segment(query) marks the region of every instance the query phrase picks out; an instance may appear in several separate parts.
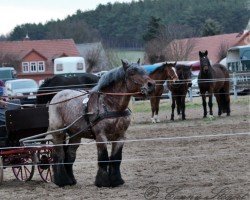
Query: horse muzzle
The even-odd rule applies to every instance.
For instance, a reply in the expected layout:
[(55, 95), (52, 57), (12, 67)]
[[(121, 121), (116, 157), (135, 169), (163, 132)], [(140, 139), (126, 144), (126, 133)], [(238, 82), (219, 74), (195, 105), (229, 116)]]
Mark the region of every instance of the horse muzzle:
[(155, 81), (153, 80), (151, 81), (148, 82), (148, 83), (141, 87), (141, 93), (145, 95), (148, 95), (154, 92), (155, 90)]

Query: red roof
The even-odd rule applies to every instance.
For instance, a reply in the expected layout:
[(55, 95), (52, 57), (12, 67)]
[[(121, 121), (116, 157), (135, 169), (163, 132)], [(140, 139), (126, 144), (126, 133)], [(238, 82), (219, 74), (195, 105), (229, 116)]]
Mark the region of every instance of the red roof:
[(73, 39), (59, 39), (55, 40), (35, 40), (13, 41), (4, 41), (0, 42), (0, 53), (7, 54), (13, 54), (17, 56), (20, 60), (22, 59), (28, 54), (32, 51), (35, 51), (44, 57), (49, 61), (51, 61), (56, 58), (61, 56), (62, 55), (75, 56), (79, 56), (79, 53)]
[(219, 52), (222, 45), (223, 44), (224, 46), (228, 48), (239, 45), (246, 45), (244, 42), (248, 41), (243, 39), (250, 36), (249, 35), (249, 31), (247, 31), (243, 33), (238, 33), (226, 34), (211, 36), (196, 38), (188, 38), (179, 40), (175, 40), (170, 43), (170, 46), (171, 44), (173, 49), (177, 42), (177, 44), (181, 48), (185, 47), (188, 48), (188, 45), (192, 45), (193, 43), (193, 48), (188, 56), (187, 60), (199, 60), (199, 51), (203, 51), (207, 50), (209, 59), (214, 63), (219, 62)]

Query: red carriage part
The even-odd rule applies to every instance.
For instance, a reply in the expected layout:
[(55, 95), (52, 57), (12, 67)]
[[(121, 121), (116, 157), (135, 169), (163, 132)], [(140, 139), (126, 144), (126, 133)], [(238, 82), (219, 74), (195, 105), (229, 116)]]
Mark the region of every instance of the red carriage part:
[[(13, 167), (12, 166), (12, 170), (16, 178), (17, 179), (21, 181), (30, 181), (32, 178), (34, 174), (35, 166), (34, 166), (32, 157), (19, 157), (21, 158), (16, 158), (15, 163), (16, 161), (18, 165), (17, 165)], [(23, 156), (22, 154), (21, 156)]]
[(44, 182), (52, 182), (52, 171), (53, 173), (52, 166), (53, 161), (52, 154), (52, 148), (45, 148), (47, 149), (42, 149), (37, 152), (38, 163), (37, 164), (38, 171), (41, 177)]

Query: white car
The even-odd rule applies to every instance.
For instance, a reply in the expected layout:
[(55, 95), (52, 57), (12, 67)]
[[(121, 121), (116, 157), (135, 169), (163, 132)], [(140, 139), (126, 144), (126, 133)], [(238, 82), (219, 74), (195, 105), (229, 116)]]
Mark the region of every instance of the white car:
[(21, 103), (36, 103), (36, 95), (38, 88), (38, 84), (32, 79), (16, 79), (12, 80), (9, 80), (5, 82), (5, 86), (7, 91), (7, 96), (8, 94), (9, 98), (17, 98), (21, 100)]

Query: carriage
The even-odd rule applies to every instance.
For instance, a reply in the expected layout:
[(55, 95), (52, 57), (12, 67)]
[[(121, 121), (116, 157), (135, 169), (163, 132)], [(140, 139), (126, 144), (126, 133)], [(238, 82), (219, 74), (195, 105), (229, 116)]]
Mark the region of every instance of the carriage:
[(17, 104), (13, 104), (9, 103), (6, 111), (1, 111), (5, 113), (5, 124), (0, 126), (0, 185), (3, 180), (3, 173), (5, 168), (12, 168), (14, 175), (18, 180), (23, 181), (28, 181), (32, 179), (35, 170), (35, 166), (37, 166), (38, 171), (43, 181), (47, 182), (51, 182), (52, 178), (52, 173), (51, 164), (53, 159), (51, 155), (53, 148), (50, 146), (45, 146), (42, 141), (34, 146), (27, 147), (21, 145), (19, 141), (21, 139), (41, 133), (47, 131), (48, 123), (48, 107), (25, 107)]

